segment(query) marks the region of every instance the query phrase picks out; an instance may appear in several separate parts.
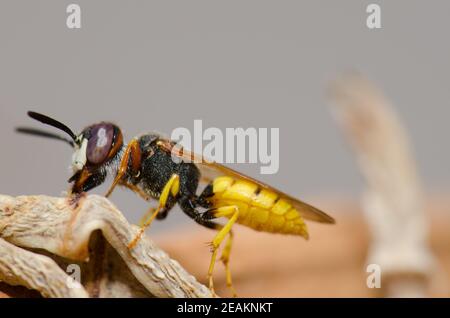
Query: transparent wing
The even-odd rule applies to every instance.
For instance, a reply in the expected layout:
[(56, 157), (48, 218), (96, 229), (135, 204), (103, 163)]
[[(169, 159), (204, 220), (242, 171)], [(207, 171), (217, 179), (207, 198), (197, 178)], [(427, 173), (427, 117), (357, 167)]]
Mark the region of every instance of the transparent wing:
[(203, 182), (210, 182), (216, 178), (224, 175), (232, 177), (236, 179), (246, 180), (256, 184), (262, 188), (276, 193), (281, 197), (293, 205), (301, 214), (306, 219), (323, 223), (335, 223), (335, 220), (330, 216), (324, 212), (279, 190), (262, 182), (240, 173), (237, 171), (215, 162), (210, 161), (202, 156), (186, 150), (172, 142), (168, 140), (159, 140), (158, 144), (160, 148), (174, 156), (186, 162), (193, 162), (198, 166), (201, 172)]

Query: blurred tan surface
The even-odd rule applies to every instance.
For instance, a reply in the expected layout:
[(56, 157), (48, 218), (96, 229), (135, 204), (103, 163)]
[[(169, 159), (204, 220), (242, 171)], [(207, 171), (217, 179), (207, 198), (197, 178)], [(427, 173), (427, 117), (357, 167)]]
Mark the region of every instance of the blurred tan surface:
[[(250, 230), (238, 225), (234, 227), (235, 237), (231, 260), (231, 266), (235, 287), (240, 297), (378, 297), (377, 289), (369, 289), (366, 285), (367, 272), (365, 262), (370, 236), (359, 207), (354, 203), (340, 201), (323, 203), (319, 206), (337, 218), (337, 225), (324, 225), (308, 222), (311, 239), (306, 241), (299, 237), (268, 234)], [(159, 245), (192, 274), (205, 284), (210, 255), (207, 244), (213, 237), (215, 232), (199, 227), (180, 229), (154, 238)], [(436, 198), (426, 207), (430, 217), (430, 245), (438, 260), (436, 270), (429, 288), (429, 297), (450, 297), (450, 225), (449, 200)], [(225, 285), (225, 278), (222, 264), (217, 262), (215, 277), (217, 293), (224, 298), (231, 294)]]

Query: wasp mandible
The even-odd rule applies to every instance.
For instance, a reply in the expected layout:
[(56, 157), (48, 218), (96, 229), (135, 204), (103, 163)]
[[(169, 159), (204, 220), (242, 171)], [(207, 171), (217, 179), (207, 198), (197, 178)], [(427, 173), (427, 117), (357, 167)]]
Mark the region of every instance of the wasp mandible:
[[(70, 139), (45, 131), (29, 128), (17, 128), (19, 132), (62, 140), (70, 144), (74, 149), (72, 160), (73, 175), (68, 181), (72, 183), (71, 194), (78, 194), (91, 190), (104, 182), (108, 173), (113, 173), (114, 179), (106, 194), (107, 198), (117, 186), (125, 186), (147, 200), (154, 199), (159, 202), (158, 206), (149, 210), (144, 217), (138, 233), (129, 243), (129, 249), (133, 249), (154, 219), (164, 219), (176, 203), (182, 211), (199, 224), (218, 231), (211, 243), (212, 255), (207, 275), (210, 289), (214, 293), (213, 273), (219, 247), (226, 240), (221, 257), (226, 270), (226, 282), (234, 294), (229, 263), (233, 235), (232, 228), (235, 222), (259, 231), (298, 235), (308, 239), (308, 231), (304, 219), (325, 223), (335, 223), (334, 219), (318, 209), (286, 194), (272, 187), (215, 162), (211, 162), (199, 155), (185, 150), (174, 142), (155, 133), (143, 134), (132, 139), (129, 143), (125, 145), (121, 129), (111, 122), (102, 122), (88, 126), (78, 136), (66, 125), (45, 115), (34, 112), (27, 112), (30, 117), (40, 122), (54, 127), (67, 133)], [(207, 184), (202, 193), (197, 194), (200, 182)], [(223, 225), (214, 220), (220, 218), (226, 218), (227, 222)]]

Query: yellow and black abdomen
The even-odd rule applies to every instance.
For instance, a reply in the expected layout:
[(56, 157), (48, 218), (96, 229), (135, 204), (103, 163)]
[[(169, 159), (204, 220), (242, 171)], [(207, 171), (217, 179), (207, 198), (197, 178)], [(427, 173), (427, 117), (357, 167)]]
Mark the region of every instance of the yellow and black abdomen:
[(299, 235), (308, 238), (308, 231), (303, 219), (299, 212), (286, 200), (282, 198), (275, 192), (262, 188), (258, 185), (249, 181), (243, 180), (237, 180), (228, 176), (217, 177), (213, 182), (213, 190), (214, 196), (210, 199), (215, 209), (216, 208), (227, 206), (237, 206), (239, 210), (239, 215), (236, 222), (256, 230), (274, 233), (278, 233)]

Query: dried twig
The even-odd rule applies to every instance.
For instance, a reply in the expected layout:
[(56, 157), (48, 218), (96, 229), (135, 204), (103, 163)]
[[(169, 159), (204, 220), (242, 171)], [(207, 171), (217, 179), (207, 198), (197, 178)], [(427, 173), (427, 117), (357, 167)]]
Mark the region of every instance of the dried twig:
[[(130, 225), (119, 211), (105, 198), (94, 195), (82, 197), (75, 203), (66, 198), (56, 198), (44, 196), (20, 196), (15, 198), (0, 194), (0, 280), (12, 285), (19, 285), (39, 291), (44, 297), (205, 297), (212, 297), (210, 290), (200, 284), (175, 261), (169, 258), (165, 252), (158, 248), (145, 236), (131, 252), (126, 246), (137, 232), (137, 227)], [(78, 265), (81, 269), (81, 286), (73, 289), (70, 278), (72, 273), (66, 273), (68, 264)]]
[(338, 81), (333, 87), (333, 100), (337, 106), (336, 113), (340, 123), (354, 150), (358, 163), (367, 185), (363, 203), (366, 215), (373, 237), (372, 244), (367, 261), (381, 266), (383, 280), (383, 293), (388, 296), (423, 296), (432, 271), (434, 261), (427, 243), (427, 221), (423, 210), (422, 193), (420, 188), (415, 165), (406, 133), (392, 108), (381, 93), (369, 82), (357, 74)]

